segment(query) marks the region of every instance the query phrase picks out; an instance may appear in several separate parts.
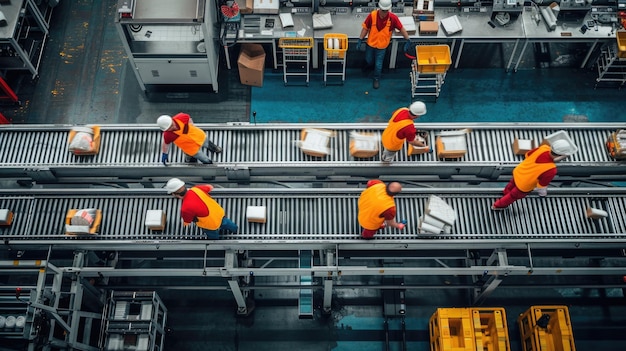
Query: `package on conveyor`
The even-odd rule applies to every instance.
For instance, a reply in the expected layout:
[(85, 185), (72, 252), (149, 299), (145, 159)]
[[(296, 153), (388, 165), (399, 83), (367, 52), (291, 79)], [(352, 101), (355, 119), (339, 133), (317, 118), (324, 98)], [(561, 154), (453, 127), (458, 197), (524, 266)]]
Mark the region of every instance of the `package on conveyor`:
[(545, 137), (542, 142), (542, 145), (548, 145), (552, 146), (555, 142), (561, 140), (567, 142), (567, 147), (562, 151), (562, 155), (570, 156), (574, 154), (578, 151), (578, 148), (566, 131), (562, 130), (551, 134)]
[(66, 235), (94, 234), (98, 231), (102, 218), (102, 210), (90, 208), (91, 209), (72, 209), (68, 210), (65, 220)]
[(516, 137), (515, 137), (513, 142), (512, 144), (512, 148), (515, 155), (524, 155), (529, 151), (537, 147), (535, 140), (529, 139), (520, 139)]
[(0, 226), (10, 226), (12, 222), (13, 218), (13, 213), (11, 210), (7, 209), (0, 209)]
[(351, 131), (350, 134), (350, 144), (349, 148), (351, 156), (357, 158), (370, 158), (378, 155), (379, 149), (380, 139), (380, 135), (376, 133), (371, 133)]
[(408, 156), (422, 154), (427, 153), (431, 151), (431, 146), (429, 140), (429, 136), (428, 132), (422, 131), (417, 131), (416, 138), (416, 140), (420, 141), (424, 143), (424, 146), (420, 147), (411, 145), (412, 144), (408, 144), (407, 154)]
[(606, 142), (606, 146), (610, 156), (616, 159), (621, 160), (626, 159), (626, 130), (617, 130), (616, 132), (612, 133), (609, 137)]
[(68, 141), (68, 150), (76, 155), (95, 155), (99, 152), (100, 146), (100, 126), (78, 126), (72, 128), (70, 131)]
[(310, 128), (304, 128), (301, 133), (301, 139), (294, 142), (296, 146), (300, 148), (304, 154), (316, 157), (323, 157), (330, 154), (330, 138), (335, 136), (335, 132), (326, 129)]
[(472, 131), (469, 129), (461, 129), (463, 130), (451, 131), (443, 131), (437, 134), (436, 141), (436, 150), (437, 158), (444, 159), (452, 159), (464, 157), (467, 152), (467, 134)]
[(428, 200), (426, 205), (424, 214), (419, 218), (418, 227), (420, 234), (439, 234), (443, 233), (447, 234), (451, 233), (452, 228), (457, 218), (457, 214), (455, 210), (442, 199), (434, 195), (431, 195)]

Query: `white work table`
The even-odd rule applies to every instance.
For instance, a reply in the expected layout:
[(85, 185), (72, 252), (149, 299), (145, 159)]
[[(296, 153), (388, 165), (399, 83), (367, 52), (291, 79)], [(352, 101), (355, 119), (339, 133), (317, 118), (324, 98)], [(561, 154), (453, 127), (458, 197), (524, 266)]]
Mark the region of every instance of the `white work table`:
[[(517, 70), (528, 44), (535, 42), (581, 42), (591, 44), (582, 66), (585, 65), (598, 42), (605, 40), (615, 40), (615, 30), (612, 26), (598, 24), (584, 34), (579, 31), (580, 27), (590, 19), (589, 13), (584, 19), (563, 21), (558, 19), (556, 30), (549, 31), (542, 17), (537, 23), (532, 6), (525, 6), (519, 16), (513, 16), (510, 22), (505, 25), (499, 25), (495, 20), (491, 20), (492, 12), (490, 6), (479, 11), (466, 12), (463, 8), (449, 7), (436, 8), (434, 20), (439, 23), (439, 30), (437, 34), (419, 35), (419, 22), (415, 24), (418, 30), (409, 33), (411, 41), (416, 44), (450, 44), (454, 67), (458, 66), (465, 44), (478, 43), (514, 43), (513, 49), (506, 60), (505, 70), (509, 70), (515, 61), (514, 69)], [(355, 42), (359, 37), (363, 22), (369, 13), (369, 9), (355, 8), (339, 8), (344, 11), (336, 11), (337, 8), (321, 8), (320, 13), (331, 12), (332, 28), (314, 30), (311, 13), (293, 13), (294, 26), (283, 29), (278, 15), (244, 15), (242, 21), (248, 16), (261, 17), (261, 30), (264, 29), (264, 18), (274, 18), (275, 24), (270, 34), (240, 32), (237, 43), (253, 42), (272, 43), (274, 67), (276, 69), (276, 39), (285, 36), (285, 32), (296, 32), (298, 36), (313, 37), (315, 42), (312, 52), (312, 67), (318, 68), (319, 47), (325, 34), (332, 33), (346, 34), (351, 42)], [(441, 20), (454, 15), (458, 17), (462, 30), (448, 36), (440, 23)], [(389, 68), (395, 69), (399, 46), (405, 42), (399, 33), (395, 33), (390, 48), (390, 61)], [(412, 8), (406, 6), (403, 13), (393, 12), (400, 16), (411, 16)], [(228, 43), (234, 43), (234, 38), (227, 38)], [(229, 48), (225, 47), (227, 62)], [(280, 11), (290, 12), (289, 8)], [(495, 27), (491, 26), (489, 22), (494, 23)], [(522, 47), (518, 50), (521, 43)]]
[(525, 7), (522, 16), (524, 26), (525, 40), (514, 69), (517, 70), (519, 64), (528, 45), (534, 42), (580, 42), (590, 44), (588, 51), (580, 67), (584, 67), (598, 42), (603, 41), (615, 40), (615, 30), (613, 26), (596, 23), (593, 28), (589, 28), (584, 34), (579, 29), (591, 18), (590, 14), (577, 20), (557, 20), (557, 24), (555, 30), (549, 31), (543, 18), (538, 22), (533, 18), (533, 12), (531, 7)]
[[(259, 14), (243, 15), (242, 17), (238, 38), (233, 35), (226, 36), (225, 41), (224, 49), (227, 68), (231, 70), (229, 50), (230, 46), (236, 43), (249, 43), (270, 44), (272, 47), (272, 53), (274, 70), (278, 68), (276, 48), (278, 39), (289, 35), (301, 37), (313, 37), (313, 23), (311, 14), (292, 14), (294, 25), (283, 29), (279, 15)], [(258, 32), (251, 33), (246, 31), (246, 19), (249, 23), (253, 17), (256, 23), (258, 17), (259, 26)], [(268, 20), (273, 21), (273, 27), (266, 26)], [(224, 23), (221, 30), (224, 31)]]

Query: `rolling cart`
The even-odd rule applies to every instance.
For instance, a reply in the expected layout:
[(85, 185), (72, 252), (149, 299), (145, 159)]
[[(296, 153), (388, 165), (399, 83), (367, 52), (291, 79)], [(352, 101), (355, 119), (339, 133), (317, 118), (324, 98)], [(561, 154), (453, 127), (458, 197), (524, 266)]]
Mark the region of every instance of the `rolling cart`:
[(284, 37), (286, 38), (280, 38), (278, 45), (282, 50), (283, 62), (284, 83), (286, 87), (288, 83), (288, 77), (305, 77), (305, 84), (309, 86), (310, 68), (310, 52), (313, 45), (313, 37), (291, 38)]
[(346, 53), (348, 46), (348, 38), (346, 34), (341, 34), (329, 33), (324, 35), (324, 56), (323, 60), (324, 68), (324, 84), (327, 85), (329, 76), (334, 76), (341, 77), (341, 84), (343, 85), (345, 80), (346, 66)]
[(411, 79), (412, 97), (421, 96), (433, 96), (437, 99), (444, 81), (446, 73), (451, 63), (451, 57), (449, 45), (418, 45), (416, 48), (416, 57), (412, 62), (410, 75)]

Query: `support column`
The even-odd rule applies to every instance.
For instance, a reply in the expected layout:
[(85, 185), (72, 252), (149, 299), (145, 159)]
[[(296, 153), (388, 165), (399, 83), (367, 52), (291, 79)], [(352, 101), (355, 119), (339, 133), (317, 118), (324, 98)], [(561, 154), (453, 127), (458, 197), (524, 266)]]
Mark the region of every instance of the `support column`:
[(495, 269), (491, 272), (487, 269), (483, 272), (483, 276), (476, 281), (483, 281), (482, 286), (474, 290), (474, 305), (481, 305), (487, 297), (499, 286), (502, 281), (509, 274), (505, 271), (500, 273), (499, 270), (509, 267), (507, 254), (505, 249), (495, 249), (489, 258), (487, 259), (486, 266), (496, 265)]
[[(323, 314), (330, 314), (331, 312), (332, 306), (333, 280), (332, 274), (330, 274), (326, 277), (324, 277), (324, 284), (323, 307)], [(336, 262), (336, 256), (334, 250), (325, 250), (325, 259), (326, 265), (330, 267), (337, 266)]]
[[(240, 279), (250, 279), (250, 277), (234, 277), (230, 275), (229, 270), (235, 268), (239, 268), (238, 254), (242, 254), (232, 250), (230, 250), (225, 252), (224, 266), (222, 270), (222, 276), (229, 277), (228, 283), (237, 305), (237, 310), (236, 312), (238, 316), (249, 316), (254, 309), (254, 301), (247, 296), (248, 294), (243, 292), (240, 287)], [(241, 253), (244, 255), (244, 262), (245, 260), (245, 253)]]

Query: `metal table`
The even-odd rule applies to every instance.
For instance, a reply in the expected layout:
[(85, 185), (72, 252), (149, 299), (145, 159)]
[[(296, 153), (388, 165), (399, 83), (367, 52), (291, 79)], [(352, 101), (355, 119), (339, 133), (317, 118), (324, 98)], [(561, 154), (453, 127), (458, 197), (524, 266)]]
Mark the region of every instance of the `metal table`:
[(524, 26), (525, 40), (516, 62), (514, 69), (516, 72), (527, 46), (531, 43), (566, 42), (571, 42), (588, 43), (590, 46), (580, 68), (584, 68), (597, 44), (601, 41), (606, 41), (615, 40), (615, 30), (612, 26), (597, 24), (592, 28), (588, 29), (584, 34), (578, 29), (591, 18), (589, 13), (583, 18), (576, 20), (558, 20), (556, 28), (549, 32), (542, 17), (538, 23), (533, 18), (533, 14), (532, 7), (525, 7), (522, 16)]
[[(228, 70), (231, 69), (230, 56), (229, 50), (231, 46), (240, 43), (250, 43), (269, 44), (272, 48), (273, 68), (278, 69), (277, 50), (277, 40), (290, 32), (296, 33), (297, 37), (313, 37), (313, 31), (312, 18), (310, 14), (293, 14), (294, 26), (292, 27), (282, 28), (280, 19), (278, 15), (272, 15), (254, 14), (252, 15), (246, 15), (242, 16), (242, 24), (239, 30), (238, 37), (233, 33), (229, 33), (224, 39), (223, 47)], [(260, 27), (258, 33), (246, 32), (245, 27), (246, 19), (250, 20), (252, 18), (259, 18)], [(270, 21), (275, 22), (271, 28), (266, 27)], [(226, 24), (222, 24), (222, 34), (225, 30)]]

